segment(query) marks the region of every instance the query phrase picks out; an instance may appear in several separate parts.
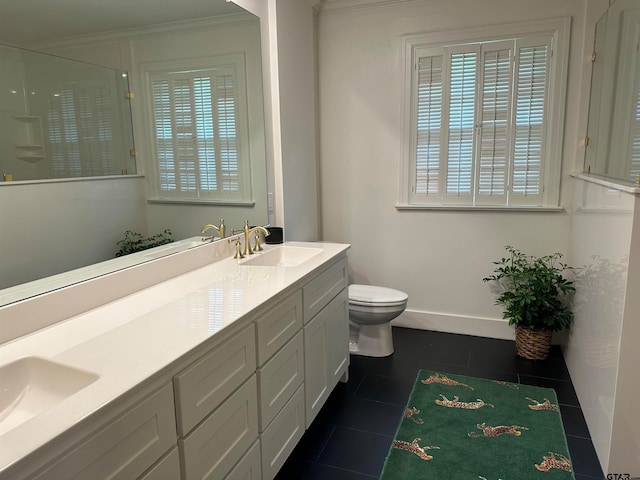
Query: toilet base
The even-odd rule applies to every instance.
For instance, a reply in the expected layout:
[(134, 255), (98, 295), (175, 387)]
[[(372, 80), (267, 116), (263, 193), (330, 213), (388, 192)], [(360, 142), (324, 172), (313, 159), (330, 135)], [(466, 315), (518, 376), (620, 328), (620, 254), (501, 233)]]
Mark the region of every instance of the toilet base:
[(350, 354), (373, 357), (383, 357), (391, 355), (394, 352), (391, 323), (387, 323), (376, 325), (359, 325), (359, 328), (350, 335), (349, 348)]

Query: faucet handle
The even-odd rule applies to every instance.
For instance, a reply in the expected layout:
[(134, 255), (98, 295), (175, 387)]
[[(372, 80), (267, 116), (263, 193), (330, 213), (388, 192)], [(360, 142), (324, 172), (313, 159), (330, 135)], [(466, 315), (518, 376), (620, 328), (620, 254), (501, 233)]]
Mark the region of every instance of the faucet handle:
[(255, 235), (255, 245), (253, 249), (253, 252), (256, 253), (264, 250), (261, 244), (260, 240), (260, 236), (258, 232), (256, 232)]
[(233, 259), (241, 259), (245, 258), (245, 256), (242, 252), (241, 243), (239, 240), (236, 240), (235, 245), (235, 253)]

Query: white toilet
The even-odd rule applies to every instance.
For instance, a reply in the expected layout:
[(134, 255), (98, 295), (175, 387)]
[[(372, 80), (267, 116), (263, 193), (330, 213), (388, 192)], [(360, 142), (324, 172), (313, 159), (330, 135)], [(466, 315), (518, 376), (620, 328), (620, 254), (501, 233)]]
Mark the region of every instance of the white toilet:
[(407, 305), (408, 295), (402, 291), (377, 286), (353, 284), (348, 287), (349, 307), (349, 330), (350, 334), (349, 349), (352, 354), (375, 357), (384, 357), (392, 354), (394, 349), (390, 322), (404, 311)]

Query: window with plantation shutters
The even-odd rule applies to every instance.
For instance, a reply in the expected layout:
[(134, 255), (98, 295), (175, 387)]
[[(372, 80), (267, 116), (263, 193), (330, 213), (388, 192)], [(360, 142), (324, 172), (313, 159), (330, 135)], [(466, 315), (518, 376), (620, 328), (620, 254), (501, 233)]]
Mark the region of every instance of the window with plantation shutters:
[(114, 134), (113, 94), (108, 84), (82, 82), (54, 89), (47, 94), (47, 115), (46, 119), (47, 131), (47, 148), (50, 152), (52, 176), (56, 178), (69, 177), (83, 177), (119, 174), (120, 170), (116, 157), (116, 148)]
[(248, 160), (245, 146), (247, 134), (241, 127), (242, 108), (240, 80), (241, 64), (237, 63), (184, 71), (155, 71), (149, 74), (150, 94), (153, 123), (156, 193), (158, 199), (182, 201), (242, 202), (251, 196), (244, 165)]
[(406, 41), (407, 75), (407, 132), (408, 147), (405, 151), (406, 179), (406, 205), (431, 205), (477, 207), (537, 207), (557, 205), (559, 177), (562, 119), (556, 114), (564, 111), (558, 105), (564, 95), (561, 79), (553, 69), (559, 60), (553, 56), (557, 33), (547, 32), (478, 41), (469, 41), (436, 46), (425, 44), (419, 36)]

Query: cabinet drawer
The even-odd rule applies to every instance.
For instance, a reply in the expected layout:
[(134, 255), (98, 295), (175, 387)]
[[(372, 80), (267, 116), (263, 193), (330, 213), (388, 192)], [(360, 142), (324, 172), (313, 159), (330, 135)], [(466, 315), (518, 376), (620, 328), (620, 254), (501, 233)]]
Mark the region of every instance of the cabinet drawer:
[(258, 440), (243, 457), (224, 480), (262, 480), (261, 467), (261, 462), (260, 441)]
[(261, 436), (262, 464), (262, 470), (263, 480), (272, 480), (280, 469), (299, 441), (304, 433), (305, 429), (304, 398), (304, 388), (301, 386)]
[(305, 324), (309, 321), (327, 305), (341, 290), (347, 286), (347, 261), (346, 257), (330, 267), (308, 283), (303, 288), (303, 297), (304, 319)]
[(175, 444), (176, 438), (172, 386), (168, 384), (124, 414), (116, 418), (44, 472), (37, 476), (37, 480), (83, 479), (92, 480), (106, 478), (128, 480), (140, 476), (159, 458)]
[(280, 410), (284, 406), (304, 380), (304, 367), (303, 334), (301, 330), (295, 337), (261, 368), (258, 371), (258, 377), (260, 433), (266, 428)]
[(216, 480), (224, 477), (257, 439), (258, 433), (257, 406), (257, 389), (256, 378), (253, 376), (185, 438), (178, 440), (181, 456), (181, 464), (182, 478), (190, 480)]
[(263, 365), (267, 360), (293, 337), (302, 327), (303, 323), (302, 300), (302, 290), (297, 290), (261, 317), (256, 323), (257, 332), (258, 365)]
[(147, 472), (141, 476), (138, 480), (176, 480), (180, 479), (180, 472), (179, 457), (177, 447), (176, 447), (166, 456)]
[(184, 436), (207, 415), (211, 412), (255, 371), (256, 365), (254, 327), (251, 325), (204, 356), (189, 367), (174, 377), (174, 383), (178, 432), (180, 436)]

